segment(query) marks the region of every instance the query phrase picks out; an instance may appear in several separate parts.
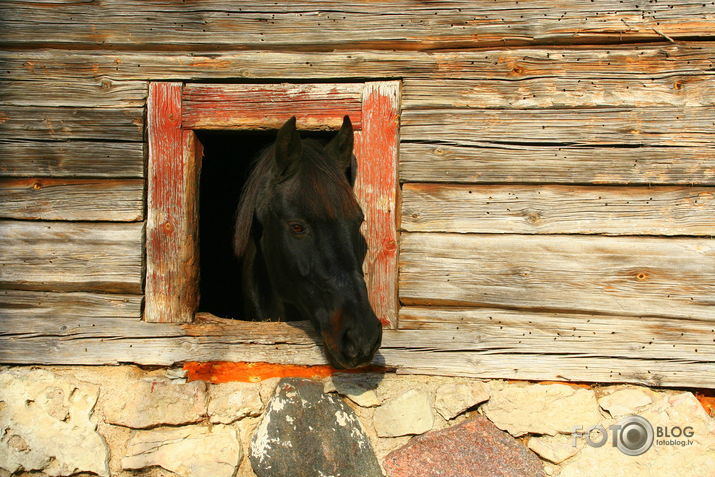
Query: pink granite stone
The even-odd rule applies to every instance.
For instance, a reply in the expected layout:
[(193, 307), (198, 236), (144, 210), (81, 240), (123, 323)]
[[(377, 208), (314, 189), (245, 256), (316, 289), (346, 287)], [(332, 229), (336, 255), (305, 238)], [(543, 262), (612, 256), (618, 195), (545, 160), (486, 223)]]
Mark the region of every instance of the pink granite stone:
[(403, 447), (392, 452), (385, 458), (384, 467), (389, 477), (544, 477), (542, 462), (538, 457), (519, 441), (497, 428), (486, 417), (478, 416), (460, 424), (443, 430), (430, 432), (412, 439)]

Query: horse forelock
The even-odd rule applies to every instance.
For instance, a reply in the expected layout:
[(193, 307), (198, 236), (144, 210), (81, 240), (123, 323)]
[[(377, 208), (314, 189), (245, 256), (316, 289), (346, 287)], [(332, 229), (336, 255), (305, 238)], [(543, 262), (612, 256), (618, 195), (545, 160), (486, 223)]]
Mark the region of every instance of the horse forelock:
[[(283, 181), (283, 186), (289, 196), (289, 200), (304, 212), (308, 218), (319, 220), (333, 220), (342, 218), (355, 221), (361, 216), (362, 212), (344, 171), (340, 170), (334, 158), (327, 157), (322, 151), (322, 147), (316, 141), (304, 140), (303, 156), (298, 167), (294, 173)], [(274, 147), (269, 147), (259, 157), (244, 187), (236, 214), (234, 237), (234, 252), (239, 259), (245, 254), (251, 235), (255, 213), (271, 184), (278, 181), (274, 158)]]

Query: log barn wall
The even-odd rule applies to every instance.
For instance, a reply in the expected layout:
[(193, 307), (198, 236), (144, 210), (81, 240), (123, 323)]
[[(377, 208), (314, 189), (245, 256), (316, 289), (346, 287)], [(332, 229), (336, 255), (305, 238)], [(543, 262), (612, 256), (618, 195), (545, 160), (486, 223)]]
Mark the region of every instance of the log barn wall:
[(85, 1), (42, 0), (0, 2), (0, 362), (24, 364), (168, 364), (188, 360), (261, 360), (314, 364), (325, 361), (309, 328), (272, 324), (262, 331), (208, 317), (194, 325), (148, 324), (141, 321), (144, 261), (146, 100), (149, 81), (239, 83), (402, 81), (399, 171), (402, 190), (399, 294), (402, 305), (397, 330), (387, 330), (378, 362), (403, 372), (504, 378), (636, 382), (653, 385), (715, 387), (715, 107), (715, 2), (610, 0), (518, 1), (253, 2)]

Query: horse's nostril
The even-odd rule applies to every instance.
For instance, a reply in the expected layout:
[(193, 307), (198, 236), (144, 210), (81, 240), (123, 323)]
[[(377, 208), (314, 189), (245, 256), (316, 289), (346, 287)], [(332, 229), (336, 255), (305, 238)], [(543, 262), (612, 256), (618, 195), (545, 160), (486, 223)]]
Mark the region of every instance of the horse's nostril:
[(352, 338), (350, 330), (349, 330), (344, 333), (342, 341), (343, 341), (342, 345), (343, 351), (344, 356), (350, 360), (354, 360), (359, 356), (360, 352), (359, 347), (355, 340)]

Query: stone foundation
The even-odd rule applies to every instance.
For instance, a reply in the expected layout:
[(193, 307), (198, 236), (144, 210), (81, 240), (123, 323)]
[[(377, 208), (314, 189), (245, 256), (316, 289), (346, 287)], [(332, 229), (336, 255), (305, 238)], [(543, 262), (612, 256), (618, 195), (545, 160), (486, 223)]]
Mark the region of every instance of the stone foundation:
[[(587, 386), (368, 373), (364, 374), (338, 374), (322, 379), (323, 392), (345, 410), (336, 413), (336, 426), (352, 425), (352, 412), (356, 417), (357, 435), (365, 435), (386, 475), (430, 475), (430, 469), (438, 467), (449, 475), (534, 475), (533, 464), (542, 475), (568, 477), (630, 475), (715, 476), (715, 421), (690, 392), (625, 385)], [(18, 475), (183, 476), (254, 476), (250, 452), (271, 439), (252, 440), (274, 395), (279, 378), (254, 383), (234, 382), (210, 385), (202, 381), (187, 382), (183, 369), (145, 370), (130, 366), (112, 367), (7, 367), (0, 369), (0, 476)], [(661, 435), (643, 455), (631, 457), (612, 445), (611, 426), (632, 413), (646, 418)], [(578, 425), (585, 431), (599, 425), (607, 430), (607, 440), (601, 448), (587, 445), (585, 438), (572, 435)], [(486, 455), (492, 474), (479, 473)], [(593, 431), (591, 441), (599, 442), (598, 431)], [(270, 407), (282, 409), (283, 404), (274, 402)], [(420, 465), (419, 470), (412, 470), (409, 465)]]

